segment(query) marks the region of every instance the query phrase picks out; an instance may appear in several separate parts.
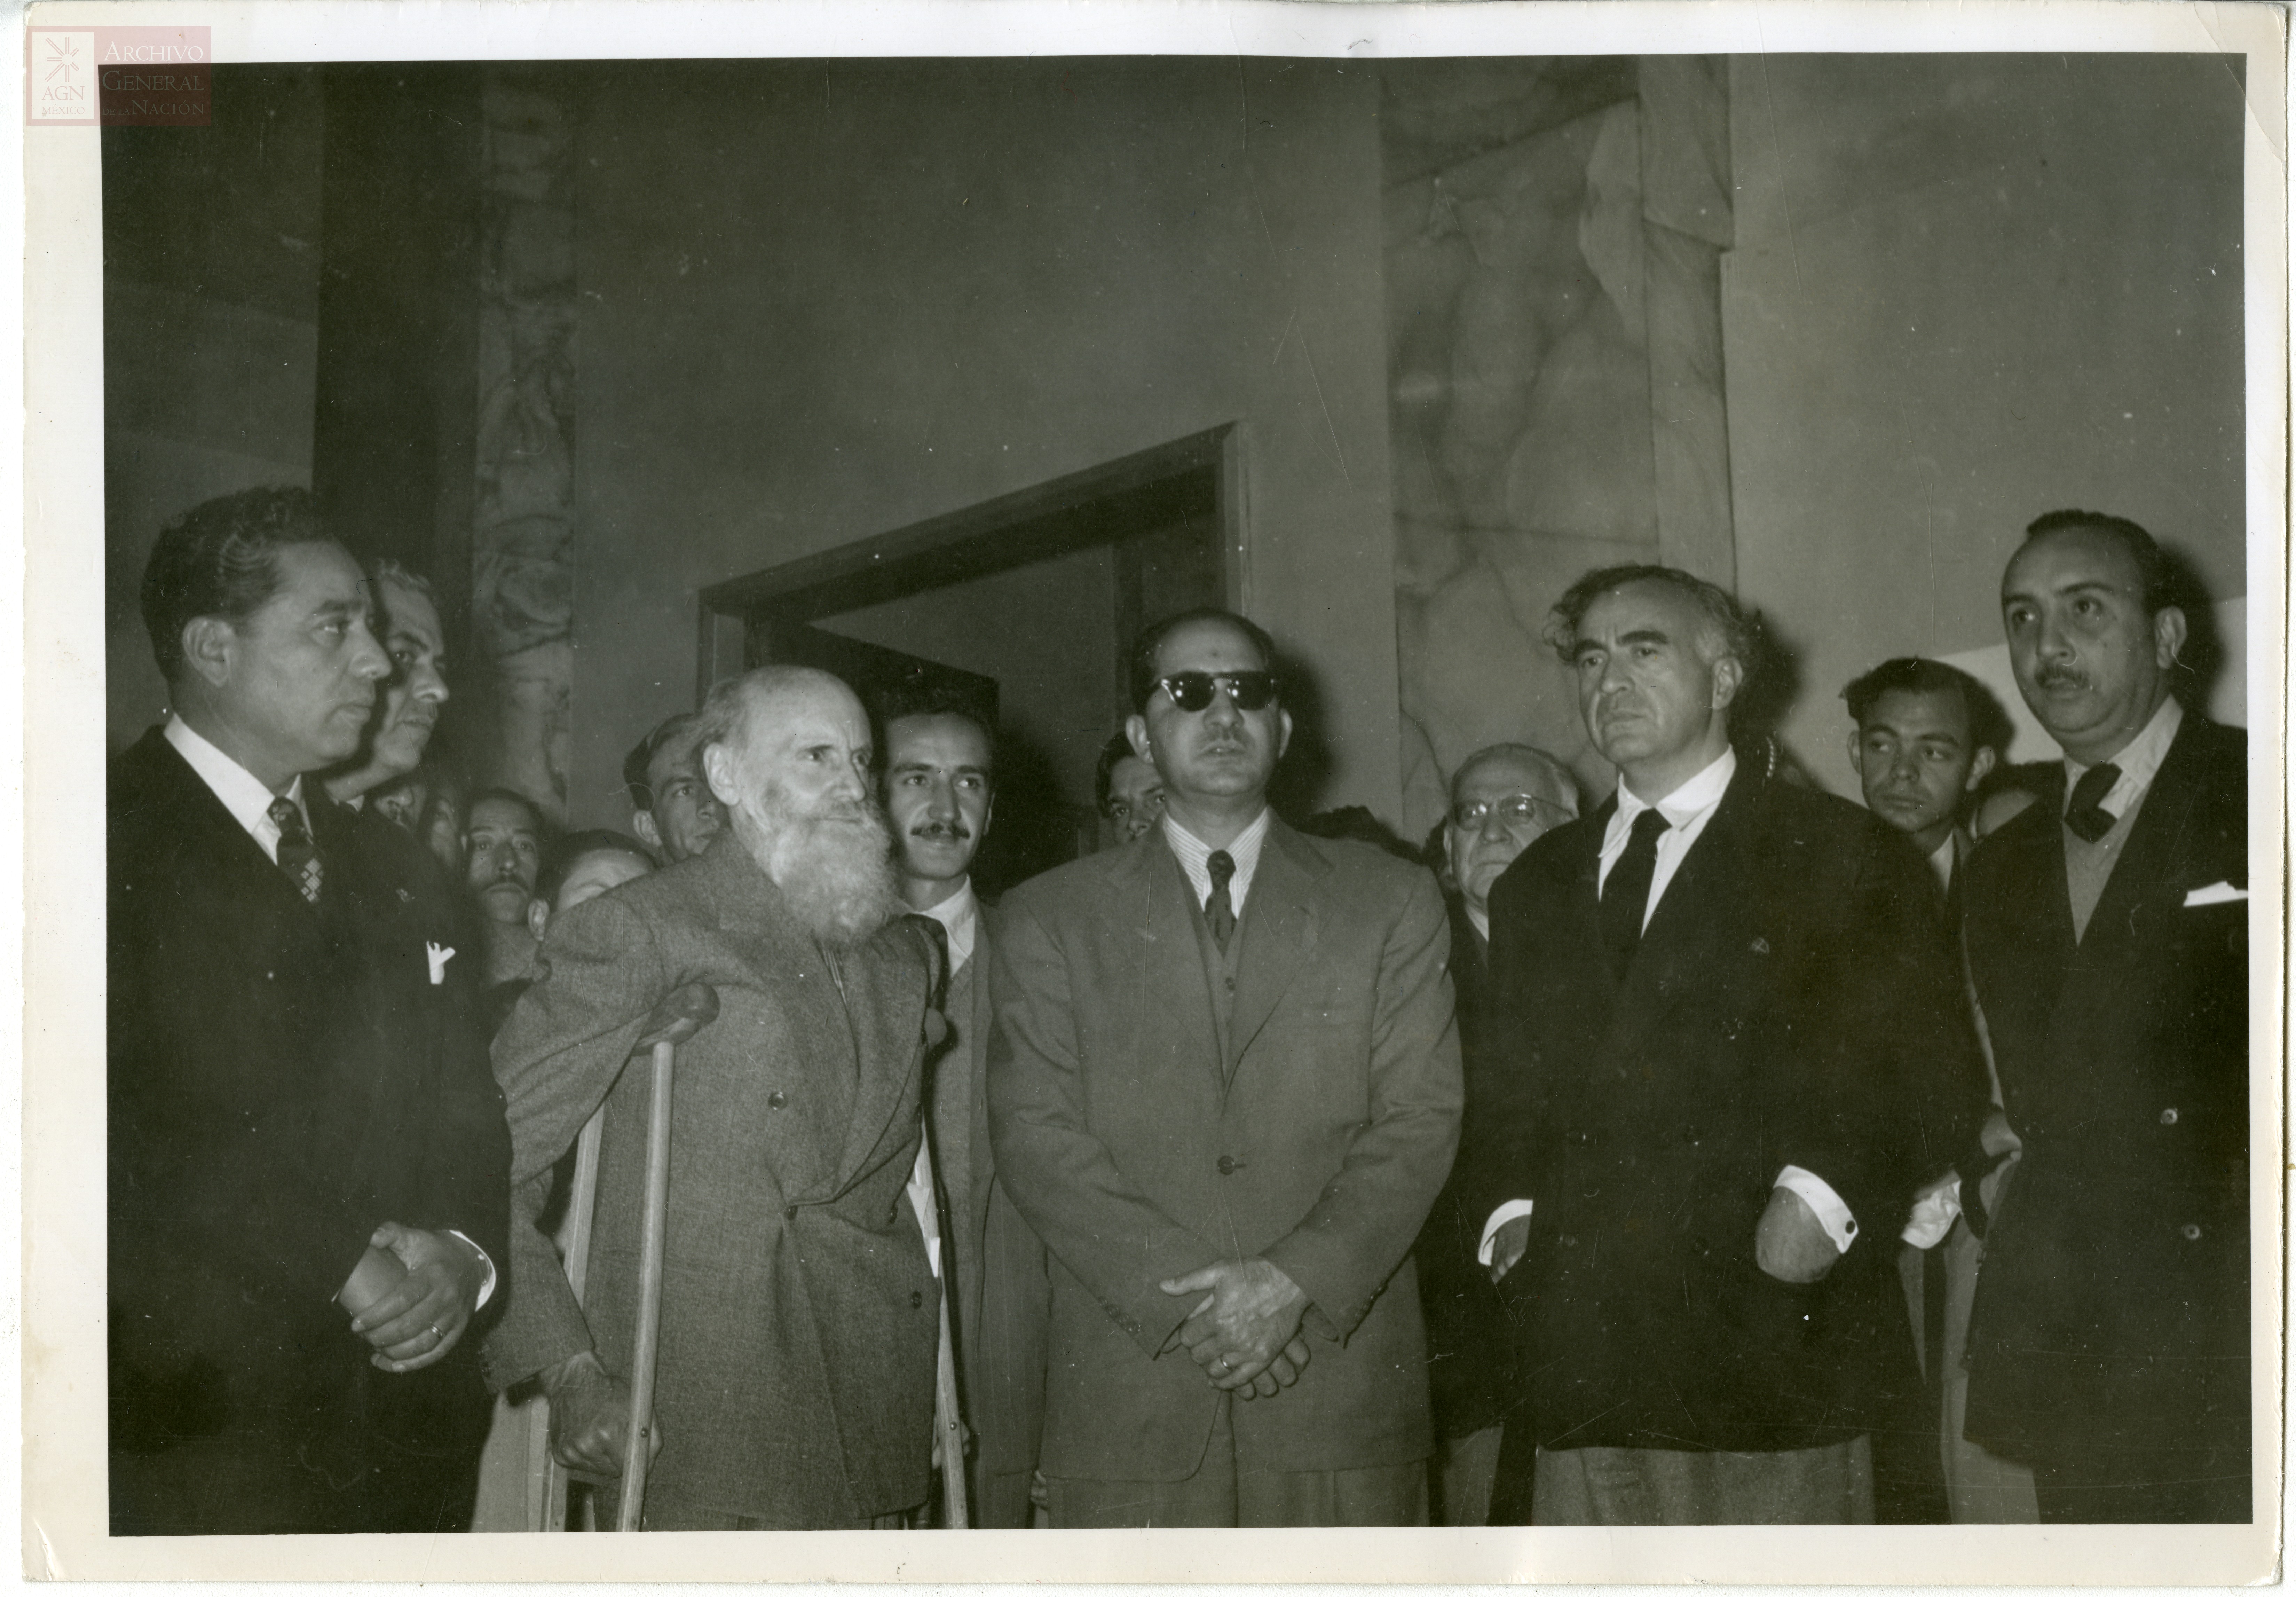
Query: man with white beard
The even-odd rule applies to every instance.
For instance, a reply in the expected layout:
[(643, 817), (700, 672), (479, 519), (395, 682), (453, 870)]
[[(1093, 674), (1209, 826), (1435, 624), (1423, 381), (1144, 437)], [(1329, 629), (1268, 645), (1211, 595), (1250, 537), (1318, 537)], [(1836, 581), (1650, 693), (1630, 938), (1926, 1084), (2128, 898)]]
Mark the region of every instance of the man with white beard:
[[(679, 1054), (671, 1144), (670, 1206), (656, 1400), (658, 1456), (648, 1478), (646, 1529), (901, 1528), (929, 1495), (939, 1292), (904, 1187), (919, 1148), (922, 1059), (943, 1030), (931, 1006), (939, 956), (924, 931), (899, 917), (890, 832), (871, 793), (872, 737), (863, 707), (840, 681), (818, 671), (775, 666), (718, 684), (702, 708), (701, 766), (730, 823), (705, 851), (553, 918), (539, 954), (540, 972), (494, 1045), (513, 1136), (512, 1284), (504, 1318), (485, 1347), (490, 1384), (497, 1390), (536, 1377), (550, 1398), (553, 1453), (572, 1469), (617, 1473), (628, 1418), (628, 1363), (635, 1331), (648, 1072), (623, 1068), (658, 1002), (687, 982), (714, 987), (721, 1011)], [(555, 1164), (602, 1101), (607, 1110), (586, 1304), (577, 1305), (540, 1221)]]

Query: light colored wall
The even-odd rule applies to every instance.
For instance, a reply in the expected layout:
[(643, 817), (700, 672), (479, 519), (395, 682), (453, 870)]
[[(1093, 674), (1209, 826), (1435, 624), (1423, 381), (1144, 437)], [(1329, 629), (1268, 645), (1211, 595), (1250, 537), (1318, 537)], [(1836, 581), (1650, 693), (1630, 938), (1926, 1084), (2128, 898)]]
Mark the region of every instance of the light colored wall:
[(941, 513), (1230, 421), (1242, 422), (1251, 612), (1316, 673), (1333, 766), (1322, 801), (1397, 812), (1397, 687), (1375, 81), (1366, 70), (1327, 63), (1144, 59), (1039, 62), (671, 65), (621, 69), (595, 84), (579, 134), (578, 217), (581, 301), (573, 819), (614, 820), (620, 755), (647, 725), (693, 696), (694, 596), (700, 586)]
[[(1991, 673), (1999, 663), (1998, 577), (2027, 521), (2069, 504), (2130, 516), (2191, 560), (2219, 602), (2243, 596), (2241, 88), (2217, 56), (1771, 57), (1733, 61), (1733, 163), (1737, 183), (1737, 246), (1725, 257), (1725, 353), (1740, 587), (1799, 654), (1800, 695), (1784, 735), (1816, 776), (1852, 794), (1841, 685), (1876, 661), (1906, 652), (1953, 658)], [(2237, 714), (2240, 627), (2224, 626), (2233, 685), (2215, 707)]]
[(1100, 545), (819, 620), (818, 626), (834, 632), (992, 677), (999, 683), (998, 712), (1006, 764), (1027, 751), (1056, 779), (1061, 799), (1088, 809), (1093, 806), (1095, 769), (1100, 749), (1118, 724), (1119, 688), (1111, 629), (1116, 609), (1113, 567), (1109, 546)]

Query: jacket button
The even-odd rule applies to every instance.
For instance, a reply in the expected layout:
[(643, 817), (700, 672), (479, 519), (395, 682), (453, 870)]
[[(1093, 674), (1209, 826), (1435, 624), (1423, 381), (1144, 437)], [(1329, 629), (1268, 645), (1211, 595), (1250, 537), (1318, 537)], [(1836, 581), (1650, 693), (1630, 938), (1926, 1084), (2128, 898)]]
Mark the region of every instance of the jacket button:
[(910, 1302), (913, 1309), (921, 1309), (923, 1300), (922, 1291), (913, 1291), (910, 1296)]
[(769, 1108), (773, 1110), (780, 1110), (785, 1107), (787, 1100), (785, 1094), (778, 1090), (769, 1093), (767, 1101)]
[(2159, 1123), (2164, 1126), (2176, 1125), (2179, 1118), (2179, 1111), (2172, 1106), (2161, 1110), (2159, 1116)]
[(793, 1222), (797, 1216), (799, 1211), (796, 1206), (791, 1206), (785, 1209), (785, 1222)]
[(1562, 1246), (1567, 1249), (1578, 1246), (1578, 1239), (1572, 1234), (1565, 1233), (1561, 1235), (1558, 1239)]
[(1231, 1156), (1222, 1155), (1218, 1159), (1217, 1167), (1219, 1174), (1223, 1175), (1232, 1175), (1236, 1167), (1236, 1162)]
[(2198, 1241), (2202, 1234), (2202, 1228), (2198, 1224), (2187, 1222), (2179, 1228), (2181, 1236), (2188, 1241)]

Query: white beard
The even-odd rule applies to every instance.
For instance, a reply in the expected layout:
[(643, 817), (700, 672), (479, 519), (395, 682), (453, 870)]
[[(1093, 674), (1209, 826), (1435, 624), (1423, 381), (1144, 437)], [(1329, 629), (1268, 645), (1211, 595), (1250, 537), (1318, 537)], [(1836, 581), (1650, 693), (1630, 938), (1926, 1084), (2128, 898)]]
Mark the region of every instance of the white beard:
[(794, 915), (813, 935), (838, 947), (849, 947), (866, 940), (905, 910), (892, 862), (893, 839), (873, 806), (834, 807), (821, 814), (800, 809), (775, 786), (766, 792), (761, 805), (768, 829), (766, 856), (759, 863), (782, 892)]

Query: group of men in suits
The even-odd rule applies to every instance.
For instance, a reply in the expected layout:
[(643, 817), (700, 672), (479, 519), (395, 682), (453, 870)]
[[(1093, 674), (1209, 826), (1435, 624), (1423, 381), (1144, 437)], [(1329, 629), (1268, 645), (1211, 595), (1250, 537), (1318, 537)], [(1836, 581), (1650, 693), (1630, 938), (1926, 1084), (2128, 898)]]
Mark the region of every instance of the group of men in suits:
[[(436, 611), (413, 579), (365, 577), (295, 492), (264, 490), (205, 504), (163, 532), (144, 593), (174, 713), (112, 771), (111, 1036), (112, 1519), (118, 1532), (453, 1528), (490, 1386), (548, 1394), (552, 1448), (567, 1464), (611, 1476), (627, 1435), (647, 1088), (624, 1064), (671, 994), (706, 982), (720, 1011), (680, 1054), (649, 1528), (901, 1527), (930, 1523), (936, 1351), (947, 1293), (974, 1523), (996, 1527), (1495, 1523), (1859, 1522), (1915, 1499), (1926, 1461), (1874, 1440), (1938, 1414), (1947, 1473), (1962, 1445), (2027, 1468), (2043, 1519), (2244, 1519), (2249, 1509), (2244, 743), (2170, 694), (2185, 628), (2158, 548), (2133, 524), (2080, 512), (2037, 521), (2004, 578), (2004, 619), (2022, 695), (2067, 756), (2062, 791), (1971, 848), (1952, 818), (1982, 779), (1979, 708), (1931, 671), (1887, 667), (1853, 701), (1868, 810), (1789, 783), (1734, 751), (1731, 723), (1758, 657), (1751, 619), (1722, 589), (1654, 565), (1591, 571), (1562, 597), (1550, 631), (1617, 788), (1585, 817), (1570, 772), (1536, 749), (1500, 744), (1461, 766), (1443, 832), (1449, 906), (1431, 873), (1365, 843), (1306, 837), (1273, 814), (1267, 792), (1292, 731), (1273, 639), (1240, 615), (1198, 610), (1148, 628), (1130, 658), (1128, 787), (1160, 789), (1153, 821), (987, 904), (970, 874), (995, 808), (996, 733), (962, 705), (925, 697), (878, 708), (823, 672), (773, 666), (718, 684), (694, 720), (639, 747), (649, 818), (694, 846), (562, 896), (489, 1058), (470, 906), (419, 844), (321, 786), (404, 755), (446, 698)], [(1956, 1249), (1965, 1389), (1908, 1323), (1898, 1239)], [(561, 1160), (603, 1110), (587, 1293), (571, 1290), (548, 1233)]]

